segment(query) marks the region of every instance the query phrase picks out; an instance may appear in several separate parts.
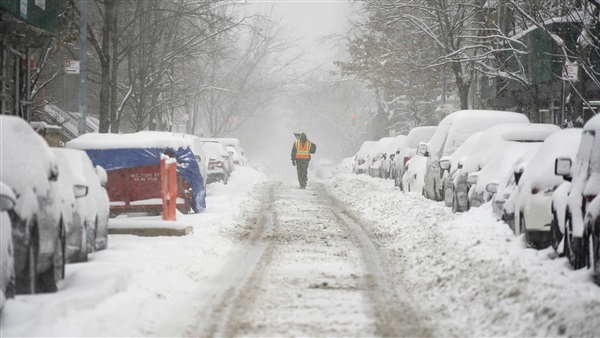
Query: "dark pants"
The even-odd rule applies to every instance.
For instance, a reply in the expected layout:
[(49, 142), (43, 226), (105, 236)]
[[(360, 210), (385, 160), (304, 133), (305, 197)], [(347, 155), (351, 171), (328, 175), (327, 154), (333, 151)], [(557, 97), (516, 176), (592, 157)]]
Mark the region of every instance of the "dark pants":
[(305, 188), (307, 183), (307, 172), (309, 164), (310, 159), (296, 159), (296, 164), (298, 179), (301, 188)]

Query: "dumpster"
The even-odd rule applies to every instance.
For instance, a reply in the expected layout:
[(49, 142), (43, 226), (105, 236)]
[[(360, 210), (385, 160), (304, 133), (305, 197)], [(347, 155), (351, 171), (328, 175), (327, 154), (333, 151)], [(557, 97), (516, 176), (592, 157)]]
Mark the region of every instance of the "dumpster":
[(146, 132), (127, 134), (86, 134), (68, 142), (65, 146), (86, 151), (94, 165), (99, 165), (105, 169), (108, 177), (106, 188), (109, 197), (111, 214), (142, 212), (159, 215), (162, 211), (162, 204), (160, 172), (160, 160), (161, 154), (167, 154), (176, 159), (177, 165), (176, 169), (178, 185), (177, 208), (181, 213), (188, 213), (192, 210), (197, 213), (205, 210), (206, 206), (205, 200), (206, 194), (204, 183), (200, 169), (190, 148), (189, 141), (179, 135), (166, 132)]

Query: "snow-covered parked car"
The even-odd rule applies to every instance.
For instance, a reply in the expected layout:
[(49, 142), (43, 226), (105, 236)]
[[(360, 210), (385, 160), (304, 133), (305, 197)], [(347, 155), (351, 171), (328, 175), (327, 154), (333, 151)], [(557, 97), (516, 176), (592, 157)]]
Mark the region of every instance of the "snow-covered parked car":
[(88, 156), (84, 151), (73, 149), (59, 149), (59, 153), (64, 157), (75, 174), (83, 178), (83, 183), (87, 188), (87, 195), (76, 198), (77, 214), (84, 226), (86, 236), (85, 240), (88, 254), (94, 251), (106, 249), (108, 238), (108, 222), (110, 213), (109, 198), (105, 186), (107, 182), (107, 175), (105, 170), (100, 166), (94, 166)]
[[(397, 146), (396, 142), (397, 138), (393, 137), (385, 137), (377, 141), (375, 145), (371, 150), (368, 157), (367, 164), (367, 173), (372, 177), (376, 177), (385, 178), (385, 169), (386, 161), (389, 157), (390, 154), (395, 154)], [(402, 134), (400, 140), (405, 137)]]
[[(470, 138), (466, 141), (473, 145), (469, 149), (463, 150), (459, 148), (456, 152), (462, 151), (459, 156), (451, 156), (454, 162), (449, 166), (462, 167), (455, 170), (451, 167), (449, 174), (444, 176), (442, 181), (445, 185), (445, 196), (446, 204), (452, 206), (455, 211), (467, 211), (470, 207), (470, 202), (467, 196), (471, 188), (471, 183), (467, 182), (470, 174), (484, 169), (489, 161), (499, 155), (504, 155), (506, 151), (512, 147), (525, 150), (530, 144), (538, 143), (538, 147), (550, 134), (560, 130), (558, 126), (547, 124), (535, 124), (512, 123), (508, 124), (499, 124), (486, 129), (475, 139)], [(502, 171), (498, 171), (492, 180), (498, 184), (509, 172), (510, 167), (520, 158), (514, 153), (505, 155), (505, 159), (502, 163)], [(449, 164), (443, 157), (439, 164), (444, 168)], [(478, 191), (485, 193), (486, 185), (480, 185)], [(526, 145), (523, 147), (517, 147), (518, 142)], [(492, 172), (489, 167), (485, 172)]]
[(353, 169), (353, 173), (358, 174), (364, 174), (368, 173), (367, 160), (372, 149), (376, 145), (377, 141), (364, 141), (359, 150), (354, 157)]
[(515, 201), (515, 224), (519, 225), (519, 230), (525, 231), (528, 244), (536, 248), (545, 248), (551, 244), (551, 226), (553, 217), (551, 207), (553, 191), (563, 182), (563, 178), (554, 174), (554, 164), (557, 157), (574, 159), (581, 139), (581, 129), (574, 128), (557, 131), (548, 137), (530, 159), (519, 180)]
[(589, 264), (592, 268), (596, 281), (600, 283), (600, 267), (599, 263), (600, 247), (600, 115), (596, 115), (584, 125), (579, 148), (574, 162), (567, 158), (557, 158), (555, 165), (555, 173), (562, 176), (567, 180), (571, 182), (566, 200), (565, 220), (562, 232), (564, 236), (563, 252), (568, 258), (574, 268), (581, 268)]
[(435, 126), (424, 126), (422, 127), (416, 127), (410, 130), (410, 131), (404, 140), (399, 146), (392, 164), (392, 178), (395, 181), (395, 185), (403, 189), (402, 183), (402, 179), (407, 167), (408, 161), (415, 156), (418, 145), (422, 142), (429, 142), (437, 127)]
[(426, 172), (427, 158), (419, 155), (416, 155), (409, 160), (406, 166), (407, 166), (402, 179), (403, 192), (415, 192), (423, 195), (425, 172)]
[(443, 157), (440, 161), (440, 166), (443, 171), (442, 183), (444, 186), (444, 202), (447, 207), (452, 207), (453, 212), (462, 212), (468, 210), (468, 186), (465, 180), (458, 179), (468, 176), (467, 171), (464, 165), (468, 157), (476, 152), (481, 136), (485, 132), (481, 131), (472, 135), (450, 156)]
[(380, 174), (382, 178), (393, 179), (393, 168), (396, 156), (400, 153), (401, 146), (404, 144), (407, 137), (406, 135), (396, 135), (385, 150), (385, 154), (384, 159), (381, 165)]
[(203, 142), (202, 146), (207, 159), (208, 164), (207, 169), (207, 183), (218, 182), (223, 182), (223, 184), (227, 184), (230, 175), (228, 159), (223, 153), (223, 147), (221, 144), (214, 142)]
[(444, 198), (444, 187), (442, 183), (443, 171), (440, 167), (439, 162), (442, 157), (449, 156), (473, 134), (479, 131), (485, 130), (494, 125), (505, 123), (529, 123), (528, 119), (525, 115), (513, 112), (486, 110), (463, 110), (452, 113), (447, 116), (439, 123), (438, 127), (428, 143), (421, 143), (418, 148), (418, 154), (427, 157), (427, 163), (424, 184), (424, 196), (429, 199), (440, 201)]
[(53, 186), (60, 174), (56, 162), (54, 154), (44, 139), (39, 135), (21, 118), (12, 116), (0, 115), (0, 141), (2, 148), (0, 155), (0, 180), (12, 189), (16, 198), (16, 205), (9, 213), (13, 229), (14, 264), (16, 277), (16, 293), (22, 294), (57, 291), (57, 282), (64, 276), (64, 255), (65, 231), (60, 218), (60, 201), (57, 195), (58, 191)]
[(12, 235), (12, 227), (8, 211), (12, 210), (15, 204), (16, 197), (13, 192), (8, 186), (1, 182), (0, 183), (0, 311), (3, 309), (5, 300), (9, 298), (13, 298), (15, 294), (15, 282), (14, 259), (14, 253)]
[(493, 182), (487, 185), (486, 190), (492, 195), (492, 207), (493, 213), (497, 220), (502, 220), (510, 227), (513, 232), (516, 232), (514, 218), (514, 201), (517, 191), (517, 184), (524, 169), (529, 161), (525, 159), (520, 159), (515, 162), (510, 170), (508, 175), (501, 181), (497, 184)]
[(56, 158), (60, 174), (58, 177), (55, 185), (60, 186), (60, 192), (58, 195), (60, 201), (61, 211), (61, 218), (66, 234), (64, 246), (65, 261), (68, 263), (83, 262), (87, 261), (88, 248), (87, 247), (87, 232), (83, 215), (84, 209), (79, 207), (76, 201), (88, 195), (88, 185), (82, 173), (76, 168), (74, 168), (68, 153), (75, 150), (60, 148), (52, 148)]
[(490, 201), (493, 195), (486, 186), (490, 183), (497, 184), (510, 173), (510, 171), (516, 162), (521, 161), (534, 153), (551, 134), (561, 129), (558, 126), (549, 124), (532, 124), (528, 125), (514, 125), (512, 130), (503, 132), (501, 137), (495, 141), (489, 149), (490, 156), (488, 160), (482, 163), (482, 167), (475, 180), (470, 180), (470, 173), (466, 180), (472, 182), (469, 191), (468, 207), (478, 207), (484, 203)]
[(241, 154), (239, 153), (238, 149), (232, 146), (226, 146), (226, 148), (229, 154), (230, 154), (233, 161), (234, 165), (243, 165), (244, 161)]
[[(235, 169), (234, 161), (232, 156), (227, 149), (225, 143), (221, 139), (213, 138), (200, 138), (204, 150), (207, 150), (203, 145), (210, 143), (212, 148), (217, 149), (223, 159), (224, 159), (223, 164), (223, 169), (226, 173), (228, 179), (232, 173)], [(210, 173), (210, 162), (208, 162), (207, 165)]]
[(244, 149), (241, 146), (239, 139), (235, 138), (219, 138), (223, 143), (226, 147), (231, 147), (235, 148), (235, 152), (236, 154), (233, 159), (235, 165), (246, 166), (249, 162), (247, 158), (246, 158)]

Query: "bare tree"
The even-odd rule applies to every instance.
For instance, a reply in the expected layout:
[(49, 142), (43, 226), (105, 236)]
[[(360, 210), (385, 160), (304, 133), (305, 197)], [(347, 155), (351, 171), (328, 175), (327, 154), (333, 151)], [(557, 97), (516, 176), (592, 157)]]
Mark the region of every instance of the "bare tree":
[(101, 132), (113, 131), (118, 133), (123, 119), (133, 130), (168, 128), (169, 120), (180, 103), (174, 102), (180, 99), (180, 84), (183, 64), (206, 50), (203, 44), (210, 34), (219, 34), (239, 23), (232, 20), (232, 12), (226, 8), (236, 7), (230, 2), (216, 1), (182, 0), (169, 2), (162, 1), (95, 0), (95, 20), (90, 23), (88, 31), (91, 43), (96, 53), (94, 60), (100, 65), (96, 75), (100, 84), (99, 109)]
[(293, 83), (298, 79), (296, 74), (288, 72), (299, 58), (299, 55), (290, 55), (285, 52), (294, 44), (287, 36), (280, 23), (272, 20), (269, 15), (255, 15), (245, 21), (244, 25), (239, 26), (233, 34), (221, 36), (218, 45), (232, 47), (208, 58), (205, 63), (204, 81), (197, 105), (198, 110), (194, 113), (200, 113), (211, 137), (220, 137), (238, 128), (246, 122), (258, 111), (264, 108), (278, 93), (282, 93), (289, 84)]
[[(387, 128), (406, 132), (412, 126), (430, 122), (427, 115), (433, 111), (431, 105), (439, 91), (441, 67), (432, 65), (437, 62), (437, 55), (434, 51), (436, 46), (411, 25), (392, 15), (387, 7), (387, 3), (379, 2), (367, 2), (362, 10), (364, 21), (354, 22), (346, 42), (349, 56), (348, 60), (335, 62), (341, 75), (354, 77), (363, 81), (374, 91), (378, 105), (377, 114), (383, 114), (389, 122)], [(388, 135), (388, 129), (380, 132), (381, 136)]]

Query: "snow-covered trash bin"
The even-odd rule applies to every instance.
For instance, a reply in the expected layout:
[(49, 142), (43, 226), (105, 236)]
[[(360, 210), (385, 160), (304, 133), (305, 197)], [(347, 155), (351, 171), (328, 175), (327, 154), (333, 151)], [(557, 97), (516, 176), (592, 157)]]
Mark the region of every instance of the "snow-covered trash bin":
[(130, 134), (86, 134), (67, 143), (67, 147), (85, 150), (94, 165), (98, 165), (106, 170), (108, 178), (106, 187), (110, 201), (110, 210), (112, 215), (139, 213), (159, 215), (162, 211), (162, 202), (160, 178), (160, 156), (168, 150), (177, 161), (178, 188), (177, 209), (184, 214), (192, 212), (200, 213), (206, 209), (206, 190), (200, 169), (192, 151), (188, 140), (176, 134), (165, 132), (140, 132)]

